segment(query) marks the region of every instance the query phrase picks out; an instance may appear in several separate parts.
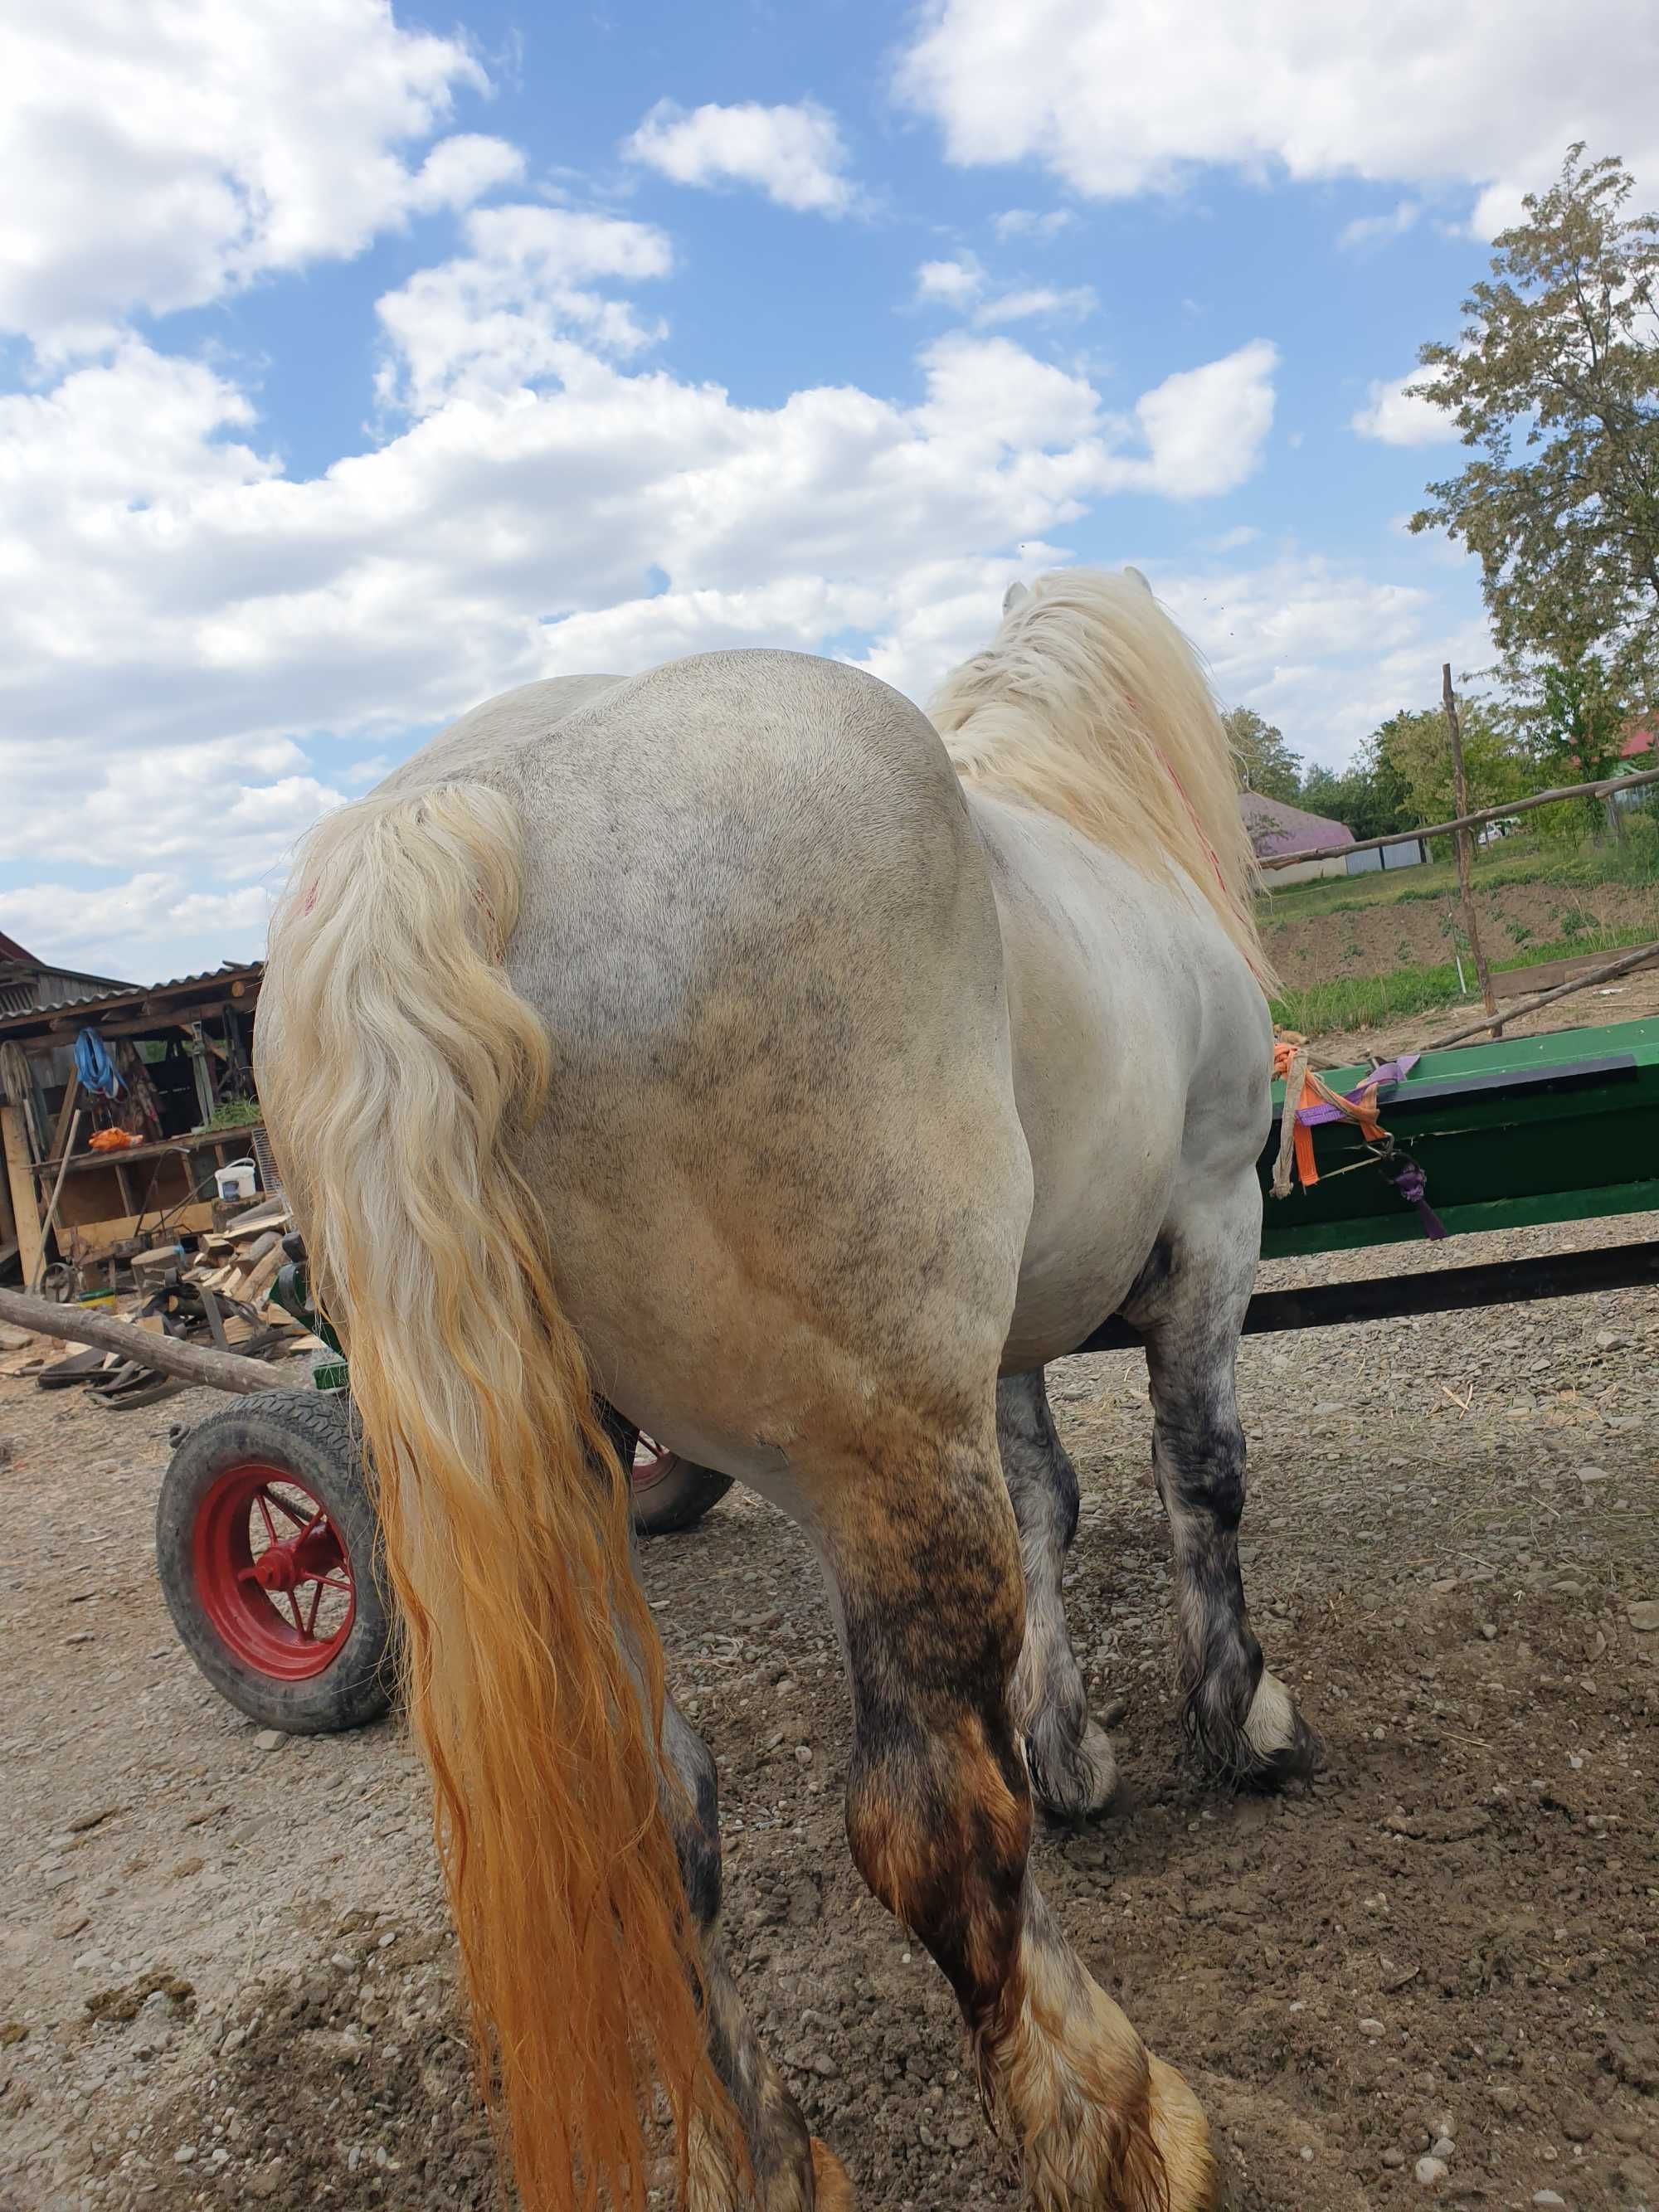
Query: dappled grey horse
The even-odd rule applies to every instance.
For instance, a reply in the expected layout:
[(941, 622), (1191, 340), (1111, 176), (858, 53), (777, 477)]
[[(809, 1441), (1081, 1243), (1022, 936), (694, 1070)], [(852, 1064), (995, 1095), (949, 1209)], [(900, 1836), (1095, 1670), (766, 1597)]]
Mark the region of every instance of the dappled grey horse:
[(309, 839), (275, 925), (259, 1022), (259, 1086), (325, 1301), (346, 1336), (406, 1630), (406, 1666), (485, 2063), (528, 2207), (639, 2206), (671, 2130), (684, 2199), (701, 2212), (846, 2206), (851, 2189), (757, 2043), (721, 1949), (715, 1778), (708, 1753), (664, 1696), (660, 1649), (629, 1558), (627, 1488), (595, 1401), (776, 1502), (802, 1526), (823, 1563), (853, 1687), (848, 1834), (865, 1879), (938, 1960), (962, 2004), (989, 2112), (1018, 2144), (1033, 2201), (1056, 2212), (1191, 2212), (1212, 2202), (1216, 2174), (1197, 2101), (1094, 1982), (1045, 1905), (1028, 1869), (1033, 1798), (1067, 1816), (1104, 1803), (1114, 1766), (1066, 1641), (1059, 1589), (1077, 1491), (1043, 1396), (1042, 1368), (1121, 1311), (1148, 1343), (1157, 1481), (1173, 1531), (1186, 1705), (1194, 1744), (1229, 1780), (1272, 1781), (1309, 1760), (1312, 1743), (1249, 1626), (1237, 1553), (1245, 1469), (1232, 1367), (1257, 1253), (1271, 1038), (1251, 912), (1252, 872), (1225, 738), (1198, 664), (1139, 577), (1060, 572), (1012, 593), (994, 641), (943, 687), (931, 719), (857, 669), (787, 653), (738, 652), (524, 688), (473, 712)]

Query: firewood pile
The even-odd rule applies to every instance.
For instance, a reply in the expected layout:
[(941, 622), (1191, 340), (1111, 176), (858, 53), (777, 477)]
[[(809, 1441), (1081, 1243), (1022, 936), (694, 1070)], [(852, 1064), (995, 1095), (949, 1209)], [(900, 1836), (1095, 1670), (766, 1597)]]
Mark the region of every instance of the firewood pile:
[[(283, 1241), (294, 1224), (286, 1202), (278, 1196), (261, 1201), (213, 1229), (139, 1251), (128, 1261), (134, 1288), (100, 1304), (100, 1310), (153, 1334), (253, 1358), (279, 1359), (292, 1352), (319, 1354), (326, 1347), (270, 1297), (287, 1257)], [(101, 1404), (121, 1407), (148, 1404), (191, 1385), (185, 1380), (119, 1354), (91, 1349), (66, 1351), (64, 1343), (36, 1336), (10, 1337), (0, 1333), (0, 1352), (10, 1340), (19, 1347), (0, 1359), (0, 1374), (33, 1376), (42, 1389), (86, 1386)]]

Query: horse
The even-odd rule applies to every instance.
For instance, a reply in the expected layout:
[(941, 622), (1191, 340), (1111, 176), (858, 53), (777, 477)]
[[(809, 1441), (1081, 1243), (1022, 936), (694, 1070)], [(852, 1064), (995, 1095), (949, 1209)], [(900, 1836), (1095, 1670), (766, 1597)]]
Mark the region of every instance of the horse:
[(258, 1030), (258, 1091), (323, 1302), (344, 1337), (401, 1621), (408, 1705), (424, 1758), (483, 2073), (526, 2212), (640, 2212), (664, 2174), (692, 2212), (839, 2212), (854, 2202), (846, 2169), (807, 2125), (744, 2013), (721, 1938), (717, 1779), (710, 1754), (666, 1694), (661, 1648), (636, 1576), (619, 1437), (635, 1424), (783, 1508), (821, 1561), (852, 1690), (846, 1832), (862, 1877), (950, 1979), (991, 2121), (1017, 2144), (1030, 2198), (1047, 2212), (1204, 2212), (1219, 2178), (1199, 2101), (1095, 1982), (1044, 1902), (1029, 1866), (1035, 1807), (1075, 1820), (1112, 1798), (1115, 1764), (1066, 1636), (1060, 1583), (1078, 1520), (1078, 1481), (1049, 1416), (1042, 1370), (1117, 1313), (1145, 1336), (1154, 1417), (1153, 1474), (1171, 1526), (1185, 1719), (1195, 1751), (1226, 1782), (1271, 1785), (1313, 1765), (1318, 1747), (1250, 1629), (1237, 1555), (1246, 1464), (1232, 1370), (1257, 1255), (1272, 1040), (1228, 738), (1199, 660), (1139, 574), (1060, 570), (1011, 589), (992, 643), (945, 682), (928, 714), (854, 665), (782, 651), (716, 651), (636, 674), (532, 683), (474, 710), (309, 835), (274, 917)]

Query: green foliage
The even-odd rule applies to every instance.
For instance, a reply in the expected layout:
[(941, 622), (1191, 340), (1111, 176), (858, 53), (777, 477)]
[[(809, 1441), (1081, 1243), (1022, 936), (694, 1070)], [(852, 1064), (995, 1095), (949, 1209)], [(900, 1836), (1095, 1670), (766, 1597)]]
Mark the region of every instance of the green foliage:
[(1291, 750), (1280, 731), (1249, 707), (1237, 707), (1224, 717), (1238, 762), (1241, 783), (1244, 789), (1292, 805), (1299, 803), (1302, 767), (1300, 757)]
[(1431, 503), (1412, 518), (1412, 529), (1443, 528), (1480, 557), (1486, 605), (1507, 676), (1559, 726), (1563, 700), (1545, 701), (1544, 671), (1566, 672), (1569, 688), (1594, 665), (1594, 687), (1624, 707), (1645, 703), (1659, 659), (1659, 324), (1654, 297), (1659, 274), (1659, 216), (1625, 214), (1633, 182), (1617, 157), (1586, 161), (1582, 143), (1571, 149), (1556, 185), (1525, 200), (1526, 221), (1497, 238), (1491, 279), (1477, 284), (1463, 304), (1466, 325), (1457, 343), (1424, 345), (1419, 394), (1450, 414), (1475, 458), (1455, 477), (1427, 487)]
[[(1381, 757), (1389, 763), (1408, 795), (1408, 803), (1418, 823), (1445, 821), (1456, 816), (1454, 774), (1444, 712), (1439, 707), (1418, 712), (1398, 711), (1381, 726), (1373, 741)], [(1517, 745), (1512, 725), (1487, 703), (1475, 699), (1460, 704), (1459, 717), (1469, 808), (1473, 811), (1521, 797), (1535, 784), (1526, 759)]]
[(1340, 774), (1323, 768), (1312, 768), (1305, 777), (1297, 803), (1308, 811), (1345, 823), (1360, 841), (1410, 830), (1425, 818), (1413, 806), (1408, 782), (1382, 745), (1380, 731), (1364, 742), (1349, 767)]
[(221, 1102), (203, 1126), (209, 1130), (258, 1125), (262, 1120), (262, 1110), (257, 1101), (234, 1099)]

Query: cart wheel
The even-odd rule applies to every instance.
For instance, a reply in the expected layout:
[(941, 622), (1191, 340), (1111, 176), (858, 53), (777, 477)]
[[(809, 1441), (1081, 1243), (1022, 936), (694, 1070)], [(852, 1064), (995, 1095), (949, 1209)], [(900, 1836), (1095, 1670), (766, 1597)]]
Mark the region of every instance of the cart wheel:
[(211, 1685), (248, 1717), (292, 1735), (352, 1729), (381, 1716), (392, 1700), (392, 1611), (377, 1577), (378, 1528), (344, 1393), (267, 1393), (244, 1400), (193, 1427), (180, 1441), (163, 1479), (157, 1513), (157, 1570), (179, 1636)]
[(633, 1508), (635, 1528), (642, 1536), (661, 1535), (685, 1530), (698, 1522), (725, 1495), (732, 1486), (732, 1478), (685, 1459), (641, 1435), (635, 1446), (632, 1465)]

